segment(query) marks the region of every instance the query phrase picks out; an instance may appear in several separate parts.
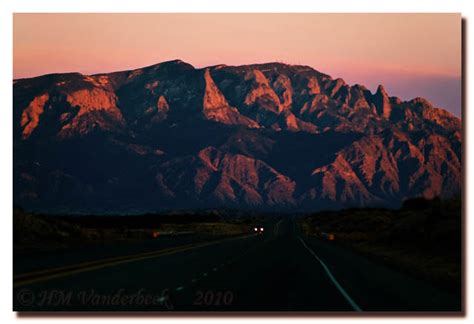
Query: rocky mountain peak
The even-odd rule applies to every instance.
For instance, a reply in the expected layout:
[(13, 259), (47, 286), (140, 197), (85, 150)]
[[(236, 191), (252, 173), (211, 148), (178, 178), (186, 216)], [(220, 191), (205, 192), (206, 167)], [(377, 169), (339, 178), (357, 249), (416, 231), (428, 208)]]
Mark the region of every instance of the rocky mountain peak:
[(380, 83), (377, 88), (376, 93), (377, 94), (381, 96), (389, 98), (388, 97), (388, 95), (384, 87)]
[(374, 102), (376, 107), (377, 113), (387, 119), (389, 119), (392, 111), (392, 105), (391, 105), (389, 97), (387, 93), (382, 85), (379, 85), (376, 92), (374, 96)]

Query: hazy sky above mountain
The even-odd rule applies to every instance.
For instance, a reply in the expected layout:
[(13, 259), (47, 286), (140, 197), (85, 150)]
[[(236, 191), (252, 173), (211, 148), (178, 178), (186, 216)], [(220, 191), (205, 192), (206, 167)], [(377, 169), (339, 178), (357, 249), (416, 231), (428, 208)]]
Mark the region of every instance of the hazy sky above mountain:
[(436, 106), (445, 108), (461, 117), (461, 16), (457, 14), (14, 14), (14, 78), (30, 77), (49, 73), (77, 71), (86, 74), (132, 69), (178, 58), (199, 67), (220, 64), (234, 65), (277, 61), (292, 64), (308, 65), (335, 78), (340, 76), (350, 84), (359, 83), (374, 91), (379, 83), (383, 84), (389, 93), (405, 99), (421, 96), (427, 98)]

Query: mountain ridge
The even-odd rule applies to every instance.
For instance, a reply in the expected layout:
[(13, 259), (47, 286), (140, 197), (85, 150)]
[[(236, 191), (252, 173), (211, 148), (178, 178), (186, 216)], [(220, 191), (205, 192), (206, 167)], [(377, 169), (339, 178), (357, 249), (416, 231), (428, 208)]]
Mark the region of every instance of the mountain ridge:
[[(197, 69), (182, 60), (173, 60), (133, 70), (85, 75), (77, 73), (57, 74), (14, 80), (14, 188), (16, 204), (37, 209), (64, 207), (94, 209), (122, 206), (124, 210), (140, 207), (151, 210), (176, 206), (279, 209), (288, 208), (313, 210), (359, 206), (398, 206), (404, 199), (420, 196), (431, 198), (437, 196), (445, 197), (460, 194), (462, 181), (461, 152), (461, 120), (423, 98), (404, 101), (388, 94), (381, 84), (374, 93), (360, 84), (350, 85), (340, 78), (335, 79), (308, 66), (267, 63), (237, 66), (219, 65)], [(211, 168), (210, 160), (220, 162)]]

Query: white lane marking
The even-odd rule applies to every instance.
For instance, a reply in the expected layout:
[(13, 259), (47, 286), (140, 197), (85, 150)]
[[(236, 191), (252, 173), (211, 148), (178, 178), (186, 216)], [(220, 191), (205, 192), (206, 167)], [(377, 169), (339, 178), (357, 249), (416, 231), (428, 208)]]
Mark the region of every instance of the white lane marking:
[(184, 289), (184, 287), (182, 286), (180, 286), (176, 288), (176, 291), (180, 291)]
[(355, 311), (359, 312), (363, 311), (362, 310), (349, 295), (343, 288), (335, 278), (329, 269), (326, 265), (316, 254), (313, 250), (308, 247), (302, 238), (298, 237), (301, 242), (306, 249), (312, 254), (321, 265), (327, 274), (330, 279), (334, 284), (339, 291)]
[(274, 235), (276, 236), (278, 234), (279, 228), (280, 225), (283, 220), (282, 218), (279, 222), (277, 222), (276, 226), (274, 228)]
[(158, 300), (158, 302), (162, 303), (163, 302), (168, 298), (165, 297), (159, 297)]

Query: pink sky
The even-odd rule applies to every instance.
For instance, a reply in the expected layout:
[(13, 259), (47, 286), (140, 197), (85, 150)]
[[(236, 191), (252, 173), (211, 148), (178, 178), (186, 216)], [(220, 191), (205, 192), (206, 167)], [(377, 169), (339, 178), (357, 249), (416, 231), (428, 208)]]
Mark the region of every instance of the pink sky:
[(349, 83), (361, 83), (373, 90), (381, 82), (391, 94), (407, 99), (422, 96), (460, 116), (461, 92), (461, 14), (14, 14), (14, 78), (30, 77), (49, 73), (75, 71), (88, 74), (137, 68), (168, 60), (179, 58), (198, 67), (220, 64), (233, 65), (277, 61), (293, 64), (309, 65), (334, 77), (341, 77)]

